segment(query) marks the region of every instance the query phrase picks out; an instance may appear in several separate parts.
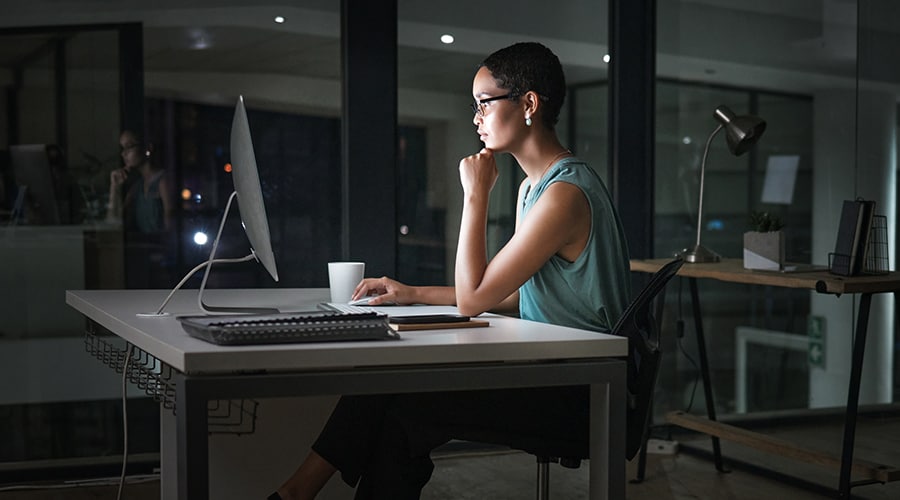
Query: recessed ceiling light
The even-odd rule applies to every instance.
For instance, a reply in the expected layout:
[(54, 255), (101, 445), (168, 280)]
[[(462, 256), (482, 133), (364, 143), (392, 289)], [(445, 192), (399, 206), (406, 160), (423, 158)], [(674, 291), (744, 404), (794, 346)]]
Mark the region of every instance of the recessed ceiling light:
[(605, 54), (602, 59), (604, 63), (609, 63), (611, 59), (611, 58), (609, 54)]
[(213, 44), (214, 40), (212, 36), (205, 29), (199, 28), (195, 28), (188, 31), (188, 39), (187, 41), (190, 48), (194, 50), (202, 50), (210, 48)]
[(453, 36), (449, 34), (443, 34), (445, 35), (441, 35), (440, 39), (442, 43), (447, 44), (452, 44), (455, 40)]
[(282, 16), (276, 16), (274, 19), (275, 22), (279, 24), (281, 24), (285, 22), (285, 18)]

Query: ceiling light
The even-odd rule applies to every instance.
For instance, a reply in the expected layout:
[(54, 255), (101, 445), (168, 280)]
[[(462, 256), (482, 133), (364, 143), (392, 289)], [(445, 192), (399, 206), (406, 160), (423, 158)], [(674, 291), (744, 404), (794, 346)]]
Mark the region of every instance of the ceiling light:
[(285, 18), (284, 17), (279, 15), (280, 16), (275, 16), (274, 21), (275, 22), (279, 24), (281, 24), (285, 22)]
[(214, 38), (205, 28), (193, 28), (188, 30), (187, 34), (188, 38), (187, 42), (189, 47), (194, 50), (202, 50), (207, 49), (213, 46)]
[(452, 44), (455, 40), (452, 34), (442, 34), (440, 38), (441, 42), (445, 44)]
[(602, 59), (604, 63), (609, 63), (611, 59), (611, 58), (609, 54), (605, 54)]

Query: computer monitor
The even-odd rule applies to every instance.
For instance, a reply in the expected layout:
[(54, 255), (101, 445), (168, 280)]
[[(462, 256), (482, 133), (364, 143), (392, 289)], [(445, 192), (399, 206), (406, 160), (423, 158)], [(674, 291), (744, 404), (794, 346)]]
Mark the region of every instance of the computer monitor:
[(270, 313), (279, 311), (273, 308), (218, 306), (206, 304), (203, 300), (203, 292), (215, 258), (215, 254), (232, 201), (237, 198), (243, 227), (251, 245), (251, 254), (244, 259), (252, 257), (262, 264), (274, 280), (278, 281), (277, 270), (271, 244), (269, 228), (257, 168), (243, 97), (239, 96), (232, 123), (231, 138), (231, 151), (232, 175), (234, 190), (227, 203), (220, 227), (212, 248), (198, 295), (198, 303), (201, 309), (208, 313)]
[(231, 159), (234, 190), (237, 194), (238, 205), (245, 232), (250, 242), (251, 250), (276, 283), (278, 278), (274, 254), (272, 248), (266, 211), (260, 184), (254, 150), (251, 138), (248, 120), (242, 95), (237, 102), (232, 124), (231, 137)]
[[(146, 315), (151, 316), (164, 315), (163, 310), (176, 290), (180, 288), (192, 275), (200, 270), (205, 270), (198, 294), (198, 304), (203, 311), (209, 313), (277, 313), (277, 308), (218, 306), (210, 305), (204, 302), (203, 295), (208, 277), (214, 263), (233, 263), (257, 260), (274, 280), (279, 281), (274, 254), (272, 247), (268, 223), (246, 111), (244, 104), (243, 97), (239, 96), (233, 117), (230, 141), (232, 172), (234, 191), (229, 198), (208, 260), (191, 270), (176, 286), (165, 300), (156, 313)], [(243, 227), (251, 247), (250, 254), (242, 258), (232, 259), (216, 259), (215, 254), (231, 205), (236, 197)]]
[(10, 145), (10, 160), (15, 182), (25, 194), (22, 207), (25, 223), (35, 225), (60, 225), (60, 220), (52, 174), (45, 144), (29, 144), (27, 145)]

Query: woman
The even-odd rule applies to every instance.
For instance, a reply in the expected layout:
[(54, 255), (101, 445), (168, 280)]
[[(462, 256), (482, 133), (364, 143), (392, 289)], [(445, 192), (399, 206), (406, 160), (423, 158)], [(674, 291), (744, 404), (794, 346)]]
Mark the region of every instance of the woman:
[[(628, 258), (624, 235), (607, 190), (596, 174), (561, 145), (554, 130), (567, 88), (559, 59), (547, 48), (537, 43), (519, 43), (496, 52), (484, 60), (473, 80), (474, 123), (485, 148), (461, 161), (459, 167), (464, 196), (454, 287), (411, 287), (388, 278), (364, 279), (357, 287), (353, 298), (372, 295), (371, 306), (385, 302), (456, 305), (463, 315), (477, 315), (485, 311), (518, 312), (521, 318), (608, 333), (630, 299)], [(269, 500), (312, 498), (338, 469), (348, 485), (358, 484), (356, 498), (418, 498), (434, 467), (428, 456), (432, 449), (454, 438), (493, 442), (540, 453), (587, 457), (589, 395), (586, 387), (549, 388), (352, 397), (343, 397), (302, 465)], [(511, 153), (527, 176), (519, 188), (516, 230), (509, 242), (488, 262), (485, 242), (489, 195), (498, 176), (495, 153)], [(561, 441), (569, 444), (563, 450), (557, 446)]]
[(156, 164), (156, 150), (152, 142), (143, 140), (134, 131), (126, 130), (120, 134), (120, 144), (123, 167), (110, 172), (110, 189), (107, 222), (122, 225), (125, 233), (126, 251), (126, 284), (128, 288), (167, 288), (173, 286), (170, 275), (171, 259), (176, 245), (173, 218), (175, 209), (172, 181), (163, 168)]
[(110, 175), (110, 193), (107, 220), (113, 223), (120, 223), (124, 220), (126, 229), (135, 230), (141, 233), (156, 233), (171, 229), (174, 210), (174, 201), (170, 184), (164, 170), (153, 162), (154, 146), (151, 142), (145, 145), (134, 132), (125, 129), (119, 137), (123, 167), (112, 171)]

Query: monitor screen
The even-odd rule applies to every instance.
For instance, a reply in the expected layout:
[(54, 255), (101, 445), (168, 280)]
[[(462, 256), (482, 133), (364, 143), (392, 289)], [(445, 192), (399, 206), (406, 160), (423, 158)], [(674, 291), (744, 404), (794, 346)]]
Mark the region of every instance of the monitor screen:
[(32, 144), (28, 145), (10, 145), (10, 159), (15, 181), (20, 189), (24, 188), (24, 211), (25, 223), (34, 225), (38, 224), (49, 225), (60, 224), (60, 220), (51, 169), (45, 144)]
[(249, 125), (242, 95), (236, 105), (231, 132), (231, 157), (233, 182), (243, 226), (255, 256), (274, 280), (278, 281), (276, 265), (271, 243), (267, 218), (250, 132)]

